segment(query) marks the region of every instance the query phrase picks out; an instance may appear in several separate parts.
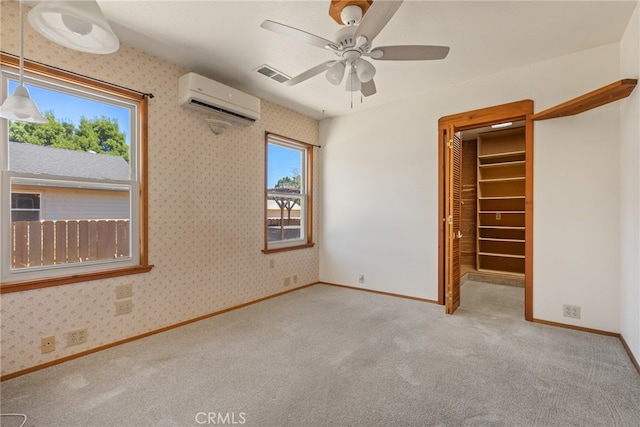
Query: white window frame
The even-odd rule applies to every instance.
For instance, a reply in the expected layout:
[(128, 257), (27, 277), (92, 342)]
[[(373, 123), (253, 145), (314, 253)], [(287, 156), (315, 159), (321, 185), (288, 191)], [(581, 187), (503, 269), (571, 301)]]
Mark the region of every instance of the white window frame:
[[(312, 145), (268, 132), (265, 132), (265, 208), (264, 253), (276, 252), (299, 249), (313, 246), (312, 239), (312, 178), (313, 156)], [(302, 159), (300, 167), (301, 184), (300, 193), (291, 196), (292, 199), (300, 199), (300, 238), (294, 239), (271, 241), (268, 240), (268, 201), (271, 196), (286, 197), (282, 193), (268, 192), (268, 177), (269, 159), (268, 157), (269, 145), (276, 145), (281, 147), (298, 151), (302, 154)]]
[[(130, 109), (129, 150), (130, 180), (126, 181), (118, 180), (97, 180), (77, 177), (22, 173), (10, 170), (8, 135), (8, 120), (0, 119), (0, 164), (2, 168), (2, 182), (0, 193), (2, 200), (2, 220), (0, 224), (2, 235), (0, 263), (1, 292), (11, 292), (146, 272), (154, 266), (147, 264), (147, 252), (146, 184), (141, 191), (141, 180), (146, 177), (146, 130), (146, 100), (143, 96), (103, 83), (95, 83), (89, 79), (46, 66), (29, 64), (35, 72), (25, 69), (24, 80), (27, 84)], [(11, 269), (11, 183), (31, 184), (49, 181), (57, 186), (66, 186), (96, 189), (128, 189), (130, 210), (129, 221), (129, 256), (111, 259), (15, 269)], [(3, 58), (0, 99), (4, 100), (8, 94), (8, 80), (18, 81), (18, 70), (11, 66), (5, 68), (7, 58)]]

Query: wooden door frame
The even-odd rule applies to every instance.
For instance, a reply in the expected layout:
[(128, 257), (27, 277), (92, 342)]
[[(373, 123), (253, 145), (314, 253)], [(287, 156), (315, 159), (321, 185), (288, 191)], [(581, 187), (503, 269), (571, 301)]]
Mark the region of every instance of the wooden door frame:
[(447, 183), (445, 175), (445, 158), (446, 141), (444, 137), (447, 130), (451, 128), (455, 131), (462, 131), (510, 121), (525, 120), (525, 148), (526, 152), (525, 163), (525, 290), (524, 294), (525, 320), (533, 321), (533, 100), (523, 100), (515, 102), (442, 117), (438, 122), (438, 223), (438, 304), (445, 305), (445, 220), (445, 187)]

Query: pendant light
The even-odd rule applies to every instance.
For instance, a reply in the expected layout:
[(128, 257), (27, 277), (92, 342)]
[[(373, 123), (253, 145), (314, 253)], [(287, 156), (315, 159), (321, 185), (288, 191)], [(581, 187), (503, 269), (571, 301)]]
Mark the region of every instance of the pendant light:
[(119, 49), (119, 41), (103, 14), (99, 6), (95, 0), (70, 1), (62, 1), (53, 0), (49, 1), (42, 1), (28, 13), (28, 18), (33, 28), (45, 37), (58, 44), (79, 51), (96, 54), (109, 54), (115, 52)]
[(336, 63), (329, 68), (326, 73), (326, 77), (328, 81), (335, 85), (339, 85), (344, 77), (346, 67), (344, 62), (341, 61)]
[(346, 91), (351, 92), (356, 92), (361, 91), (361, 82), (358, 77), (357, 74), (355, 67), (352, 64), (351, 69), (347, 77), (346, 86)]
[(24, 64), (24, 51), (23, 16), (23, 9), (22, 0), (20, 0), (20, 51), (19, 74), (19, 85), (14, 91), (13, 95), (7, 97), (0, 107), (0, 117), (7, 119), (27, 122), (32, 123), (48, 123), (47, 118), (42, 115), (35, 103), (31, 98), (27, 89), (23, 84)]
[(371, 81), (376, 74), (376, 70), (374, 66), (366, 60), (360, 58), (355, 61), (355, 66), (357, 75), (360, 81), (364, 83)]

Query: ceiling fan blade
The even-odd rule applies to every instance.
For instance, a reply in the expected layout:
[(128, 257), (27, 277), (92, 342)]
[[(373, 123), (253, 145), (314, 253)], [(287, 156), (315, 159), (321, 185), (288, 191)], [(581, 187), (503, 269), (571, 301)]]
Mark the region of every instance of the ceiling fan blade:
[[(443, 59), (448, 55), (450, 48), (447, 46), (410, 45), (409, 45), (399, 45), (395, 46), (386, 46), (374, 48), (369, 54), (371, 58), (379, 60), (438, 60)], [(378, 52), (382, 52), (381, 56)]]
[(404, 0), (375, 0), (362, 19), (355, 32), (353, 38), (355, 41), (360, 36), (365, 36), (370, 43), (385, 26), (393, 16)]
[(363, 83), (362, 84), (361, 89), (361, 93), (366, 97), (370, 96), (376, 93), (376, 87), (373, 79), (367, 82)]
[(334, 42), (299, 29), (283, 24), (269, 20), (262, 21), (261, 27), (279, 34), (292, 38), (301, 42), (313, 45), (322, 48), (329, 46), (338, 49)]
[(284, 81), (284, 85), (288, 86), (292, 86), (302, 82), (321, 73), (329, 68), (334, 64), (340, 61), (332, 60), (320, 64), (300, 74), (285, 82)]

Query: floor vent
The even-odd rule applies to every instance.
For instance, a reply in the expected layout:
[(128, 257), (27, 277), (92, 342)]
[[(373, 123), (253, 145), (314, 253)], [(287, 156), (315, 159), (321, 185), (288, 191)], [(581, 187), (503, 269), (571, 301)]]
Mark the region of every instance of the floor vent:
[(255, 70), (259, 73), (280, 83), (283, 83), (291, 79), (290, 77), (283, 73), (270, 66), (263, 64)]

